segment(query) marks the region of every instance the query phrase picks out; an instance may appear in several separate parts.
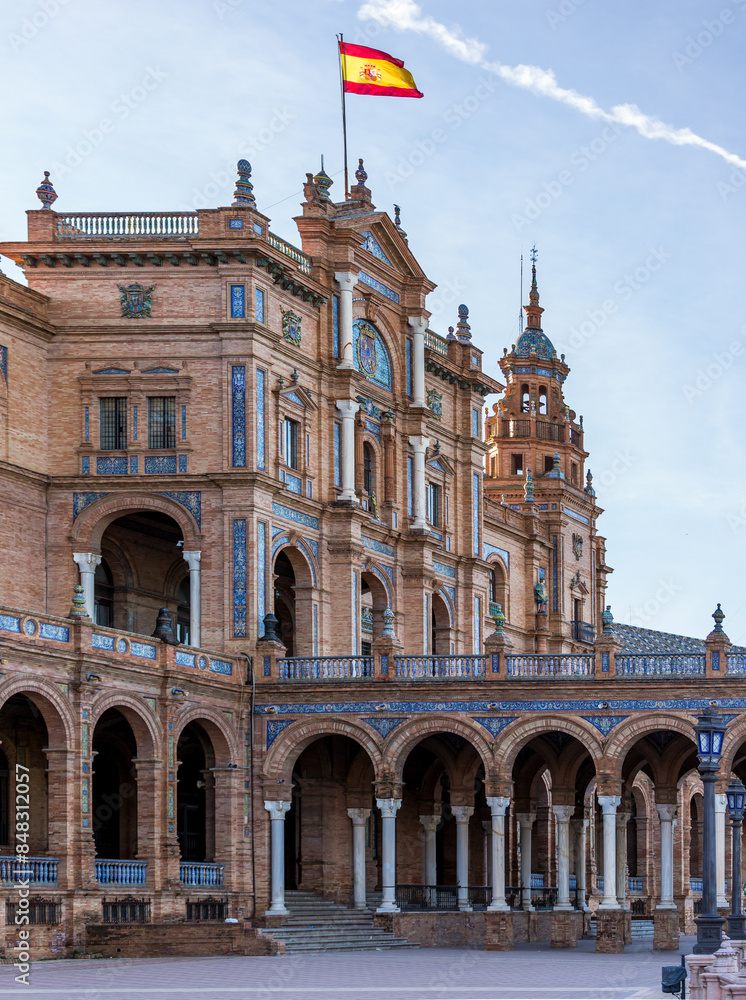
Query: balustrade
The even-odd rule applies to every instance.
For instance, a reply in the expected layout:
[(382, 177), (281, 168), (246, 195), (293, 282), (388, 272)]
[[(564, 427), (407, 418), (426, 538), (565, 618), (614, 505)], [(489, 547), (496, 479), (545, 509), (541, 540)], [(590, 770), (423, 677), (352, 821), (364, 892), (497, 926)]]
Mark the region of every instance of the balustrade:
[(280, 679), (287, 680), (320, 680), (353, 679), (373, 676), (373, 658), (365, 656), (350, 656), (348, 657), (306, 657), (282, 658), (277, 661)]
[(296, 263), (301, 271), (307, 274), (311, 273), (311, 257), (281, 238), (268, 231), (267, 238), (268, 244)]
[(101, 884), (124, 885), (145, 885), (148, 862), (101, 859), (95, 859), (95, 872), (97, 881)]
[(595, 673), (595, 663), (593, 655), (560, 654), (562, 655), (514, 655), (506, 656), (507, 674), (510, 677), (538, 678), (543, 677), (592, 677)]
[(179, 870), (180, 881), (185, 885), (198, 886), (222, 886), (224, 866), (219, 864), (203, 863), (181, 862)]
[(0, 860), (0, 882), (7, 884), (15, 883), (19, 880), (29, 880), (31, 885), (56, 885), (59, 859), (53, 858), (28, 857), (22, 860), (17, 856), (2, 856)]
[(444, 356), (448, 356), (448, 342), (442, 337), (427, 329), (424, 336), (425, 347)]
[(746, 675), (746, 653), (730, 653), (726, 655), (727, 667), (727, 673), (731, 675)]
[(616, 673), (618, 677), (630, 677), (695, 676), (703, 676), (705, 672), (705, 653), (701, 654), (646, 654), (616, 655)]
[(410, 679), (465, 678), (485, 678), (487, 657), (483, 655), (452, 655), (450, 656), (398, 656), (394, 657), (395, 665), (395, 674), (397, 678)]
[(153, 213), (137, 212), (135, 213), (80, 213), (59, 215), (56, 220), (56, 237), (60, 239), (121, 238), (180, 238), (196, 236), (198, 232), (198, 216), (196, 212)]

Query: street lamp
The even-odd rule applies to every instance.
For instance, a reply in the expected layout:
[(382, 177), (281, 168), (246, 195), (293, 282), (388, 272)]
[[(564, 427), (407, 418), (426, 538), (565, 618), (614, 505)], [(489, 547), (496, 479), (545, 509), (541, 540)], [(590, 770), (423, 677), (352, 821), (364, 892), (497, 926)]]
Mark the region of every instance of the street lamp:
[(741, 826), (746, 805), (746, 789), (740, 779), (734, 779), (727, 789), (727, 798), (732, 827), (732, 911), (728, 918), (728, 936), (733, 940), (746, 940), (746, 918), (743, 914), (742, 901), (741, 872)]
[(694, 954), (711, 954), (720, 948), (724, 920), (717, 913), (716, 834), (715, 809), (715, 775), (719, 769), (726, 723), (717, 712), (714, 701), (697, 718), (696, 732), (699, 768), (703, 784), (703, 867), (702, 914), (695, 919), (697, 924), (697, 941), (693, 949)]

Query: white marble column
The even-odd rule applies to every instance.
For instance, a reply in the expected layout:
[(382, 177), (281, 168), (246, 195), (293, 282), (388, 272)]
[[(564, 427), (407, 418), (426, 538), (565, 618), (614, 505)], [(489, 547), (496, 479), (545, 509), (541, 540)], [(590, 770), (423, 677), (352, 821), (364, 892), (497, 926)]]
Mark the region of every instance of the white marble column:
[(598, 909), (618, 909), (619, 905), (616, 895), (616, 810), (621, 801), (621, 795), (598, 795), (598, 801), (602, 808), (603, 814), (603, 858), (604, 895)]
[(402, 800), (394, 798), (380, 799), (376, 798), (376, 803), (382, 815), (382, 900), (377, 912), (399, 912), (395, 897), (396, 875), (396, 814), (400, 807)]
[(556, 818), (557, 826), (557, 860), (558, 882), (558, 900), (554, 910), (573, 910), (570, 898), (569, 883), (570, 849), (569, 825), (571, 816), (574, 811), (574, 805), (553, 805), (552, 810)]
[(267, 915), (283, 915), (289, 912), (285, 905), (285, 872), (284, 827), (285, 817), (291, 806), (290, 801), (265, 801), (264, 805), (271, 817), (271, 902), (270, 909), (266, 911)]
[(661, 889), (660, 900), (655, 909), (677, 909), (674, 899), (674, 854), (673, 823), (676, 812), (676, 804), (664, 804), (656, 803), (656, 808), (660, 819), (661, 837), (660, 841), (661, 853)]
[(341, 492), (339, 496), (340, 500), (357, 503), (358, 499), (355, 494), (355, 417), (360, 405), (358, 401), (350, 399), (336, 400), (336, 407), (342, 415), (340, 464), (341, 468)]
[(536, 817), (536, 813), (521, 813), (516, 816), (519, 823), (520, 831), (521, 871), (522, 899), (522, 906), (525, 911), (534, 910), (531, 901), (531, 872), (532, 850), (532, 828)]
[(571, 821), (572, 828), (574, 833), (575, 849), (575, 870), (577, 899), (580, 907), (584, 912), (589, 910), (586, 898), (586, 854), (587, 832), (589, 820), (584, 818), (579, 818)]
[(474, 811), (474, 806), (452, 806), (451, 810), (456, 821), (457, 831), (456, 859), (457, 863), (457, 894), (459, 911), (468, 911), (472, 909), (468, 897), (469, 875), (469, 821)]
[(492, 890), (492, 899), (487, 908), (490, 911), (505, 911), (510, 909), (505, 899), (505, 812), (511, 800), (506, 796), (487, 796), (486, 801), (491, 810), (491, 858), (490, 871)]
[(357, 281), (357, 275), (353, 272), (335, 272), (335, 278), (340, 287), (339, 332), (339, 340), (340, 362), (337, 367), (341, 369), (354, 369), (353, 352), (353, 289)]
[(426, 406), (425, 395), (425, 333), (427, 329), (427, 319), (423, 317), (415, 317), (409, 316), (408, 323), (413, 330), (412, 375), (412, 399), (411, 406), (416, 407), (422, 407)]
[(717, 897), (717, 907), (731, 907), (725, 891), (725, 849), (727, 794), (715, 793), (715, 826), (716, 848), (716, 875)]
[(617, 900), (621, 909), (630, 909), (626, 902), (627, 886), (627, 826), (631, 813), (617, 811), (616, 818), (616, 888)]
[(83, 588), (87, 614), (93, 619), (94, 613), (95, 572), (103, 557), (99, 554), (86, 552), (73, 553), (74, 562), (79, 566), (80, 583)]
[(409, 441), (414, 451), (413, 472), (413, 520), (410, 528), (422, 530), (427, 530), (427, 514), (425, 468), (425, 455), (429, 442), (429, 438), (424, 436), (410, 436)]
[(419, 821), (423, 828), (423, 883), (428, 886), (435, 886), (437, 882), (436, 849), (436, 831), (441, 819), (440, 815), (420, 815)]
[(366, 909), (366, 868), (365, 835), (366, 823), (371, 813), (371, 809), (359, 808), (348, 808), (347, 813), (352, 822), (353, 834), (353, 900), (355, 909)]
[(189, 567), (190, 601), (190, 638), (189, 645), (195, 647), (201, 647), (201, 571), (200, 566), (201, 552), (196, 550), (184, 550), (182, 554)]

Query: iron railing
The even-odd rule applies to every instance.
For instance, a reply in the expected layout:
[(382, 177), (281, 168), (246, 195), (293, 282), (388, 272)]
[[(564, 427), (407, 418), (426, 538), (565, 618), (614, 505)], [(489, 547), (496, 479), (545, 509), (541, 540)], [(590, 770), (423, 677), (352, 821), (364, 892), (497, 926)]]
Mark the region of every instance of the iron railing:
[[(49, 899), (39, 896), (33, 896), (28, 899), (28, 909), (22, 911), (23, 917), (28, 916), (28, 924), (33, 925), (56, 925), (61, 922), (62, 912), (62, 905), (60, 900)], [(11, 900), (6, 900), (6, 924), (11, 927), (15, 925), (17, 915), (19, 915), (19, 904)]]
[(551, 441), (562, 442), (565, 440), (564, 425), (552, 423), (551, 422), (538, 420), (536, 424), (537, 436), (539, 439)]
[(112, 924), (132, 923), (141, 924), (151, 923), (151, 899), (140, 899), (130, 896), (120, 899), (115, 899), (108, 902), (105, 898), (102, 902), (103, 923)]
[(191, 922), (224, 922), (229, 912), (229, 903), (227, 898), (219, 899), (211, 896), (195, 901), (187, 899), (186, 904), (186, 921)]
[(575, 640), (593, 644), (595, 638), (595, 630), (593, 624), (581, 621), (572, 621), (572, 635)]
[[(408, 884), (396, 885), (395, 891), (397, 906), (403, 911), (449, 911), (458, 910), (458, 899), (459, 889), (455, 886), (448, 886)], [(487, 886), (471, 886), (466, 888), (469, 905), (475, 910), (486, 909), (492, 897), (492, 889)]]

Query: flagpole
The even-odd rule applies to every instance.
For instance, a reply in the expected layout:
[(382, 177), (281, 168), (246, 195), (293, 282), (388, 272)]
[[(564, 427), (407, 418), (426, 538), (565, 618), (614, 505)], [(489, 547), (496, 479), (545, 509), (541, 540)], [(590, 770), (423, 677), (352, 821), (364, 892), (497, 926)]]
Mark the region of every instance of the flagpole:
[(338, 34), (339, 46), (339, 54), (340, 76), (342, 116), (344, 155), (344, 171), (345, 193), (345, 200), (349, 199), (348, 161), (347, 150), (346, 115), (346, 107), (345, 90), (344, 86), (346, 62), (343, 69), (344, 52), (343, 33)]

